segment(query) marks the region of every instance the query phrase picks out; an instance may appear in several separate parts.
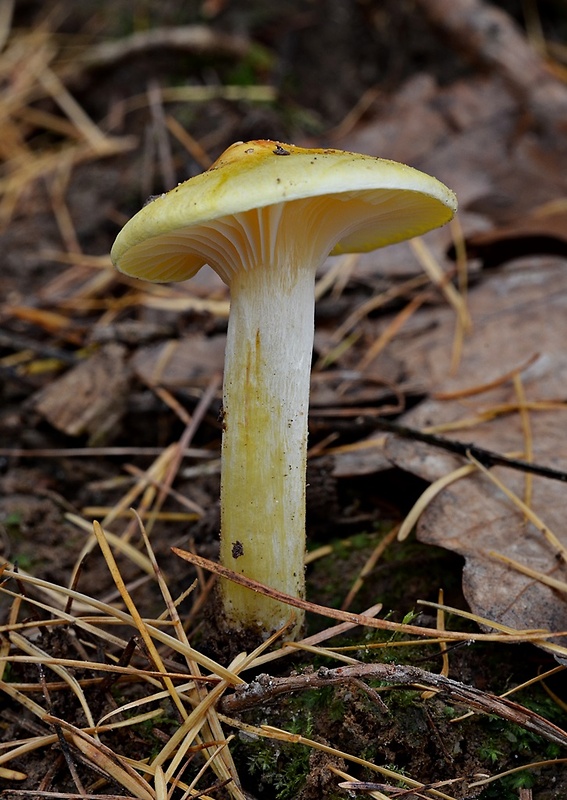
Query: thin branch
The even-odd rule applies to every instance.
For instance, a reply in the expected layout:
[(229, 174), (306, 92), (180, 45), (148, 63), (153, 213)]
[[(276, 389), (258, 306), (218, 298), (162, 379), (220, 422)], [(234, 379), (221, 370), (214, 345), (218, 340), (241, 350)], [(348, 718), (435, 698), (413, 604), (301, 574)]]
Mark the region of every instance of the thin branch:
[(308, 689), (317, 688), (359, 680), (379, 680), (390, 684), (432, 689), (454, 702), (486, 714), (493, 714), (516, 724), (562, 746), (567, 746), (567, 733), (544, 718), (514, 702), (463, 684), (439, 674), (428, 672), (413, 666), (376, 663), (351, 665), (330, 669), (323, 667), (314, 672), (279, 678), (264, 674), (258, 676), (251, 683), (236, 687), (234, 692), (219, 701), (219, 710), (229, 715), (266, 703), (283, 694)]
[(149, 52), (160, 49), (170, 52), (182, 51), (202, 55), (214, 55), (235, 58), (241, 58), (247, 55), (250, 49), (250, 42), (245, 38), (217, 31), (205, 25), (189, 25), (187, 26), (154, 28), (150, 30), (138, 32), (121, 39), (108, 41), (91, 47), (82, 54), (80, 61), (85, 67), (96, 68), (108, 68), (125, 59), (138, 55), (148, 56)]
[(479, 447), (472, 443), (466, 443), (452, 440), (392, 422), (383, 418), (379, 418), (374, 421), (376, 428), (386, 431), (407, 439), (421, 442), (446, 451), (466, 458), (470, 455), (484, 466), (488, 468), (495, 466), (503, 466), (518, 471), (567, 483), (567, 472), (518, 459), (510, 458), (498, 453)]
[[(540, 643), (552, 637), (567, 636), (567, 632), (553, 632), (541, 629), (504, 633), (467, 633), (449, 630), (443, 631), (422, 626), (394, 622), (393, 620), (372, 617), (362, 614), (357, 614), (313, 603), (303, 599), (286, 594), (253, 580), (222, 565), (191, 552), (172, 546), (172, 552), (195, 566), (209, 571), (219, 576), (292, 607), (301, 609), (328, 618), (366, 627), (412, 635), (441, 637), (448, 640), (471, 641), (503, 641), (510, 643), (533, 641)], [(498, 623), (487, 621), (488, 625), (499, 631), (503, 629)], [(561, 647), (561, 653), (565, 654), (565, 648)], [(218, 664), (215, 673), (218, 675)], [(546, 645), (551, 648), (555, 645)]]

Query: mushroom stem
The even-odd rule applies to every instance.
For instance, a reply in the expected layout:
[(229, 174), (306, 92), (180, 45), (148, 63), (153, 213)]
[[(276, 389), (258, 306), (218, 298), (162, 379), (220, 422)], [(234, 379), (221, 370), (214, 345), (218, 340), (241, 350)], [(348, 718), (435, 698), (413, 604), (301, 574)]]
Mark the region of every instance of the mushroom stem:
[[(221, 502), (221, 562), (235, 571), (285, 593), (298, 597), (304, 597), (305, 507), (305, 484), (309, 388), (314, 329), (314, 269), (285, 266), (260, 266), (239, 272), (231, 282), (231, 305), (225, 361), (223, 400), (224, 429), (222, 447)], [(295, 615), (294, 627), (289, 636), (297, 636), (304, 616), (298, 611), (224, 579), (220, 593), (225, 619), (233, 627), (257, 632), (263, 638), (284, 625)]]

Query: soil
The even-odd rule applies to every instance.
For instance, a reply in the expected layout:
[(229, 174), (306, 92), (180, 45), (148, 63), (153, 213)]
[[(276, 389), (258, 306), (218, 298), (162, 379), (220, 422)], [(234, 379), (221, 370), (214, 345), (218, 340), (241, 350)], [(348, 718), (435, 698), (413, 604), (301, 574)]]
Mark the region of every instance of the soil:
[[(93, 277), (88, 267), (63, 265), (57, 255), (75, 242), (83, 253), (105, 257), (122, 223), (151, 195), (170, 189), (147, 103), (125, 114), (123, 103), (154, 85), (239, 86), (266, 84), (278, 91), (275, 104), (222, 98), (167, 107), (212, 160), (234, 141), (263, 138), (325, 145), (366, 92), (379, 86), (378, 111), (409, 77), (424, 72), (442, 85), (477, 74), (460, 53), (445, 46), (415, 4), (388, 0), (283, 0), (277, 4), (231, 0), (131, 4), (130, 0), (66, 2), (23, 0), (15, 4), (14, 31), (52, 30), (62, 44), (80, 48), (162, 26), (207, 24), (219, 32), (250, 38), (255, 47), (242, 58), (159, 49), (119, 58), (110, 66), (77, 70), (67, 85), (78, 104), (97, 123), (117, 137), (135, 136), (138, 145), (119, 154), (75, 165), (72, 170), (36, 182), (26, 189), (3, 232), (0, 292), (6, 306), (57, 311), (57, 303)], [(257, 737), (237, 729), (231, 747), (244, 789), (252, 799), (329, 800), (351, 797), (329, 765), (346, 772), (393, 797), (393, 781), (342, 758), (334, 751), (342, 751), (427, 784), (455, 780), (439, 789), (451, 797), (511, 800), (530, 787), (536, 800), (567, 797), (567, 773), (560, 764), (514, 773), (495, 783), (474, 787), (480, 777), (564, 754), (556, 744), (496, 716), (475, 715), (456, 721), (467, 710), (440, 696), (426, 698), (422, 689), (378, 687), (385, 709), (358, 683), (284, 696), (239, 715), (241, 723), (276, 726), (328, 746), (333, 752)], [(0, 545), (2, 557), (27, 573), (66, 587), (88, 534), (73, 522), (73, 514), (89, 519), (88, 509), (115, 506), (129, 486), (125, 464), (147, 470), (156, 455), (95, 453), (93, 447), (154, 448), (156, 453), (178, 440), (185, 427), (173, 408), (129, 371), (127, 395), (103, 414), (77, 433), (65, 432), (38, 410), (40, 393), (80, 361), (79, 347), (93, 348), (89, 334), (103, 313), (94, 306), (75, 310), (71, 329), (49, 328), (45, 319), (0, 312)], [(330, 549), (308, 567), (308, 598), (315, 603), (338, 608), (375, 547), (407, 511), (425, 485), (401, 471), (337, 478), (326, 459), (314, 459), (308, 470), (308, 550)], [(360, 612), (379, 602), (388, 619), (435, 627), (436, 621), (416, 601), (437, 601), (442, 586), (446, 605), (467, 610), (461, 590), (462, 559), (452, 553), (412, 541), (390, 545), (348, 610)], [(172, 544), (214, 559), (217, 554), (219, 472), (179, 470), (174, 489), (205, 510), (198, 520), (158, 521), (151, 530), (152, 547), (173, 598), (180, 596), (195, 578), (207, 579), (171, 553)], [(109, 783), (60, 739), (11, 761), (8, 766), (28, 777), (0, 777), (3, 798), (46, 796), (49, 791), (130, 797), (130, 790)], [(480, 643), (450, 647), (449, 677), (497, 695), (557, 665), (550, 655), (529, 645), (504, 646)], [(224, 331), (226, 320), (208, 312), (157, 311), (148, 304), (116, 314), (107, 303), (109, 324), (125, 365), (142, 346), (194, 334), (210, 338)], [(413, 664), (436, 673), (443, 667), (438, 645), (400, 648), (401, 635), (356, 629), (331, 641), (357, 659)], [(45, 667), (13, 662), (3, 680), (36, 686), (28, 695), (55, 717), (79, 727), (88, 724), (75, 694), (45, 687)], [(164, 717), (101, 738), (111, 748), (134, 759), (151, 758), (179, 726), (174, 709), (163, 702)], [(143, 695), (144, 687), (128, 679), (100, 681), (93, 671), (74, 668), (95, 719)], [(53, 657), (77, 659), (101, 645), (70, 623), (51, 630), (36, 626), (32, 642)], [(53, 730), (7, 692), (0, 704), (1, 755), (7, 744)], [(566, 697), (560, 674), (520, 692), (514, 699), (563, 728)], [(120, 571), (142, 616), (155, 619), (164, 611), (159, 587), (128, 558), (119, 558)], [(76, 584), (81, 593), (115, 603), (119, 597), (104, 560), (94, 551), (84, 561)], [(318, 417), (310, 429), (310, 446), (317, 447), (330, 435), (346, 445), (370, 430), (364, 419)], [(218, 455), (220, 401), (217, 392), (190, 446)], [(189, 596), (178, 608), (194, 645), (207, 650), (208, 614)], [(178, 181), (194, 175), (204, 167), (172, 136), (169, 160)], [(321, 658), (304, 652), (264, 667), (279, 676), (319, 669)], [(560, 39), (567, 29), (567, 17), (560, 2), (540, 3), (545, 34)], [(316, 324), (330, 331), (346, 314), (341, 299), (321, 305)], [(197, 382), (171, 392), (193, 414), (204, 388)], [(50, 614), (25, 601), (17, 618), (36, 623)], [(97, 297), (119, 303), (127, 287), (112, 280)], [(5, 636), (16, 607), (12, 594), (0, 598)], [(199, 786), (212, 798), (229, 797), (210, 774)], [(69, 224), (54, 212), (58, 181), (63, 185)], [(31, 348), (36, 369), (21, 370), (11, 357)], [(63, 138), (53, 131), (28, 144), (34, 148), (58, 146)], [(308, 634), (323, 630), (330, 622), (309, 614)], [(365, 286), (353, 286), (347, 299), (350, 308), (364, 297)], [(38, 599), (33, 589), (8, 581), (5, 588)], [(40, 111), (59, 113), (53, 100), (41, 99), (34, 104)], [(522, 23), (522, 3), (500, 3)], [(196, 752), (186, 774), (192, 776), (204, 763)], [(68, 451), (91, 447), (90, 455), (76, 458)], [(7, 638), (0, 640), (0, 655), (7, 654)], [(222, 300), (227, 296), (215, 285), (212, 294)], [(174, 502), (164, 508), (187, 512)], [(52, 281), (65, 276), (57, 292)], [(25, 456), (31, 450), (50, 454)]]

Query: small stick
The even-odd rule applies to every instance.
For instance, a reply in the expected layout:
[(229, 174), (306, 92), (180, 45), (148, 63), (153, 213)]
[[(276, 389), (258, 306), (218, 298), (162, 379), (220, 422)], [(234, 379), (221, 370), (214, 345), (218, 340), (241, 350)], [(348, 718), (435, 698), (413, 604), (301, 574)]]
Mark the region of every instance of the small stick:
[(411, 666), (377, 663), (342, 666), (334, 669), (322, 667), (315, 672), (279, 678), (268, 675), (259, 675), (250, 683), (237, 687), (233, 693), (220, 699), (219, 710), (230, 715), (265, 703), (280, 695), (295, 691), (349, 682), (354, 678), (360, 680), (378, 680), (397, 685), (431, 688), (455, 702), (486, 714), (495, 714), (562, 746), (567, 745), (567, 733), (546, 719), (516, 703), (466, 685), (452, 679)]
[(488, 468), (495, 466), (503, 466), (515, 470), (567, 483), (567, 472), (517, 459), (510, 458), (501, 454), (479, 447), (473, 444), (450, 440), (442, 437), (392, 422), (383, 418), (376, 418), (375, 423), (376, 427), (407, 439), (418, 441), (447, 451), (466, 458), (470, 455), (484, 466)]
[[(53, 727), (57, 736), (60, 748), (63, 755), (80, 797), (86, 797), (86, 793), (78, 774), (74, 761), (71, 754), (69, 746), (64, 736), (60, 726), (53, 720)], [(43, 695), (47, 705), (48, 713), (51, 714), (52, 708), (51, 700), (45, 677), (44, 667), (42, 663), (38, 664), (39, 677)]]
[[(172, 547), (172, 552), (197, 567), (201, 567), (225, 579), (284, 604), (328, 618), (335, 619), (352, 624), (413, 635), (424, 636), (442, 637), (448, 640), (471, 641), (505, 641), (509, 643), (533, 641), (542, 642), (551, 637), (567, 636), (567, 632), (556, 632), (540, 629), (509, 633), (507, 628), (505, 633), (487, 634), (470, 634), (458, 631), (447, 630), (442, 632), (428, 627), (395, 622), (388, 619), (376, 618), (362, 614), (358, 614), (316, 604), (301, 598), (286, 594), (229, 569), (223, 565), (177, 547)], [(502, 626), (490, 621), (489, 624), (497, 630), (502, 630)], [(460, 612), (462, 616), (466, 616), (466, 612)], [(566, 648), (561, 648), (562, 654)]]

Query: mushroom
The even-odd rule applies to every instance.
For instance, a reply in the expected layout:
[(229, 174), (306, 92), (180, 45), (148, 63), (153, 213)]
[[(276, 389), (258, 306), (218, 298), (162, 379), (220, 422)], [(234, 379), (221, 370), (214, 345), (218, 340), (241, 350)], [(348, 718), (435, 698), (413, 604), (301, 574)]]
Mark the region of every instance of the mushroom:
[[(329, 149), (308, 149), (273, 141), (261, 140), (232, 144), (208, 170), (151, 201), (124, 226), (112, 247), (111, 260), (126, 275), (158, 282), (185, 281), (208, 263), (230, 288), (231, 300), (224, 369), (221, 486), (221, 563), (233, 570), (293, 597), (304, 597), (305, 491), (308, 404), (314, 327), (314, 287), (316, 271), (330, 253), (364, 252), (419, 235), (449, 221), (457, 208), (454, 194), (438, 180), (402, 164), (370, 156)], [(303, 613), (223, 578), (220, 583), (222, 628), (263, 639), (295, 616), (290, 637), (299, 635), (303, 622)]]

